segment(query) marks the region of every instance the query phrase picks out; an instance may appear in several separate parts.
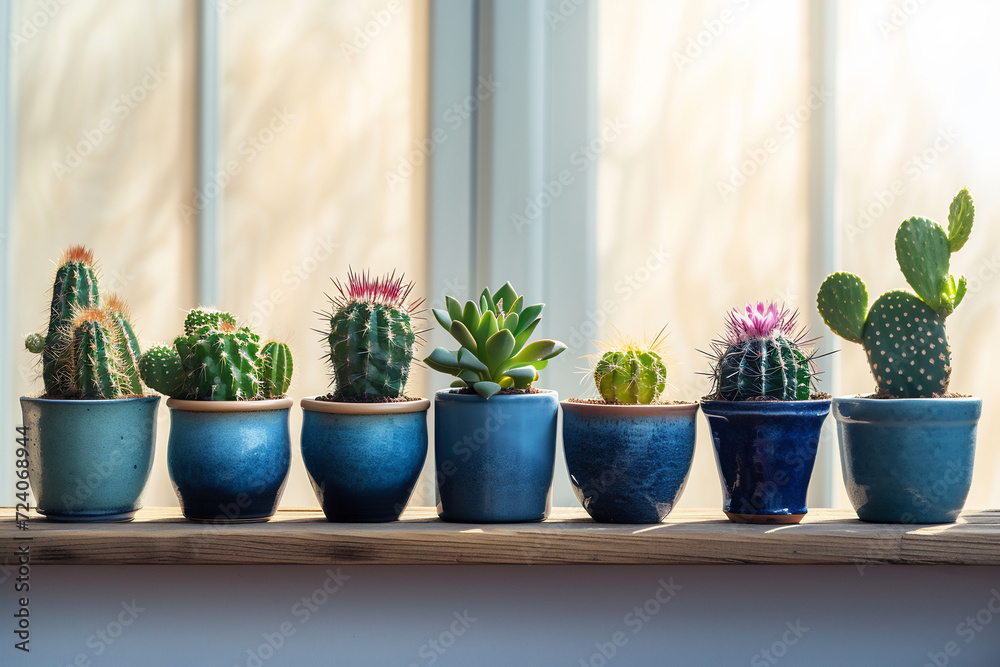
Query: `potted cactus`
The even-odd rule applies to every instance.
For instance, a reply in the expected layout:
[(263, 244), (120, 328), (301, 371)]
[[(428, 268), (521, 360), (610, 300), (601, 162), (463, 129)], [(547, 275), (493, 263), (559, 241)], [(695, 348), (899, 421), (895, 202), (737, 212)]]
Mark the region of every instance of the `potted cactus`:
[(754, 523), (798, 523), (806, 513), (806, 494), (813, 468), (822, 425), (830, 409), (830, 398), (813, 393), (814, 379), (817, 373), (804, 331), (797, 328), (796, 315), (775, 304), (759, 303), (731, 311), (726, 324), (725, 336), (711, 344), (713, 394), (702, 399), (701, 407), (709, 422), (724, 495), (724, 510), (731, 521)]
[(157, 396), (145, 396), (136, 363), (141, 353), (125, 301), (116, 295), (102, 298), (92, 252), (79, 245), (63, 251), (53, 285), (47, 333), (30, 334), (24, 341), (28, 350), (41, 356), (45, 392), (41, 397), (20, 397), (29, 463), (27, 473), (39, 512), (50, 519), (61, 521), (130, 521), (140, 506), (139, 500), (151, 470), (155, 446)]
[(621, 336), (606, 348), (594, 367), (593, 378), (599, 398), (591, 400), (570, 399), (563, 402), (563, 444), (570, 479), (577, 497), (594, 521), (616, 523), (658, 523), (668, 515), (682, 491), (690, 469), (695, 445), (697, 402), (663, 403), (658, 399), (666, 386), (667, 368), (659, 353), (665, 328), (649, 343), (641, 343)]
[(947, 230), (929, 219), (914, 217), (902, 222), (895, 237), (896, 259), (905, 278), (916, 294), (896, 289), (881, 295), (869, 309), (867, 287), (856, 274), (834, 273), (825, 280), (818, 292), (817, 308), (831, 330), (848, 341), (862, 344), (878, 391), (873, 397), (849, 396), (834, 398), (832, 411), (837, 422), (845, 484), (852, 504), (862, 520), (892, 523), (931, 523), (954, 522), (963, 508), (971, 484), (978, 422), (983, 406), (980, 398), (948, 394), (952, 361), (944, 322), (967, 294), (967, 281), (950, 275), (950, 256), (964, 246), (973, 230), (974, 204), (965, 188), (951, 201)]
[(293, 400), (284, 396), (289, 386), (293, 369), (292, 356), (285, 343), (268, 342), (261, 346), (259, 334), (238, 325), (232, 313), (200, 308), (189, 311), (184, 322), (184, 334), (176, 338), (173, 346), (154, 345), (141, 356), (139, 367), (143, 381), (151, 388), (170, 397), (167, 402), (172, 417), (168, 445), (168, 470), (185, 518), (196, 521), (224, 523), (267, 520), (276, 509), (289, 470), (290, 446), (288, 415)]
[(301, 449), (310, 480), (328, 521), (379, 522), (396, 520), (409, 500), (426, 458), (428, 443), (426, 415), (431, 401), (404, 395), (419, 331), (413, 327), (422, 303), (409, 297), (413, 286), (392, 274), (378, 278), (350, 272), (346, 286), (335, 279), (337, 295), (331, 299), (331, 312), (323, 316), (329, 327), (322, 333), (329, 346), (327, 358), (335, 391), (327, 395), (302, 400), (303, 418)]
[(435, 393), (435, 455), (437, 482), (438, 512), (442, 520), (466, 522), (515, 522), (542, 521), (548, 514), (554, 465), (558, 402), (555, 391), (537, 389), (532, 386), (549, 360), (567, 349), (563, 343), (551, 340), (528, 341), (540, 322), (544, 303), (524, 307), (524, 300), (508, 282), (493, 293), (485, 288), (477, 302), (469, 300), (463, 307), (454, 297), (446, 297), (446, 308), (432, 311), (438, 322), (454, 337), (460, 347), (454, 352), (438, 346), (424, 361), (431, 368), (456, 377), (451, 389)]

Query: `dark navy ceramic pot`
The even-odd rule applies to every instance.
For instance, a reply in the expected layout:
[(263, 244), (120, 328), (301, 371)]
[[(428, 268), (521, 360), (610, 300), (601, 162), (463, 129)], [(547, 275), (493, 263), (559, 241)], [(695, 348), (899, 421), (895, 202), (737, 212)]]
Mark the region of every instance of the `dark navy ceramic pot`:
[(668, 515), (684, 487), (691, 465), (695, 445), (697, 404), (675, 405), (616, 405), (563, 401), (563, 444), (570, 479), (577, 497), (594, 521), (614, 523), (658, 523)]
[(982, 411), (982, 400), (978, 398), (948, 398), (880, 399), (842, 397), (833, 399), (833, 413), (837, 422), (843, 471), (848, 495), (861, 520), (886, 523), (948, 523), (956, 521), (965, 503), (972, 481), (978, 422)]
[(28, 475), (39, 513), (52, 520), (97, 522), (130, 521), (140, 506), (140, 497), (150, 474), (155, 451), (156, 413), (160, 398), (155, 396), (104, 400), (55, 400), (20, 397), (28, 460)]
[(806, 495), (814, 464), (822, 425), (830, 410), (831, 400), (779, 401), (716, 401), (702, 400), (701, 407), (709, 422), (724, 495), (724, 511), (731, 520), (739, 522), (762, 523), (798, 523), (806, 513)]
[(542, 521), (550, 510), (558, 412), (557, 392), (546, 390), (529, 394), (497, 394), (486, 400), (476, 394), (455, 393), (451, 390), (442, 390), (435, 395), (435, 452), (438, 514), (445, 521), (485, 523)]
[(302, 457), (315, 493), (328, 520), (344, 522), (383, 522), (396, 520), (408, 502), (425, 461), (428, 447), (426, 415), (430, 405), (427, 399), (390, 403), (342, 403), (302, 399), (303, 421), (301, 441)]
[(290, 464), (289, 410), (294, 403), (290, 398), (254, 401), (196, 401), (168, 399), (167, 405), (171, 413), (171, 424), (168, 445), (168, 470), (185, 518), (197, 521), (225, 523), (263, 521), (274, 515), (286, 480)]

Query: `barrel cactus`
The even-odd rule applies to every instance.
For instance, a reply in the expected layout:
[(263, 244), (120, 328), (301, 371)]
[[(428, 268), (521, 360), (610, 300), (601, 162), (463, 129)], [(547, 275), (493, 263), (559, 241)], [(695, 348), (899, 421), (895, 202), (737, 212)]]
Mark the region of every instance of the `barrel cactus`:
[(968, 190), (963, 188), (953, 200), (949, 211), (947, 231), (937, 223), (925, 218), (913, 217), (903, 222), (897, 230), (895, 245), (897, 263), (915, 294), (901, 290), (890, 291), (879, 297), (869, 310), (869, 295), (865, 283), (856, 275), (844, 272), (834, 273), (825, 280), (818, 292), (817, 307), (824, 320), (832, 331), (847, 340), (863, 345), (880, 396), (900, 398), (931, 397), (947, 393), (952, 369), (945, 320), (962, 301), (969, 286), (964, 276), (957, 279), (950, 273), (950, 256), (965, 245), (971, 233), (974, 216), (974, 205)]
[(606, 350), (601, 356), (595, 366), (593, 376), (596, 388), (606, 404), (650, 404), (655, 402), (666, 387), (667, 370), (658, 350), (661, 344), (664, 330), (650, 343), (642, 343), (619, 335), (616, 341), (605, 346)]
[(261, 345), (259, 336), (248, 328), (238, 326), (235, 317), (228, 312), (199, 308), (188, 312), (184, 324), (184, 334), (175, 339), (173, 347), (158, 345), (151, 347), (140, 359), (139, 368), (143, 380), (151, 389), (178, 399), (232, 401), (280, 397), (286, 393), (290, 384), (292, 371), (292, 355), (285, 344), (272, 342)]
[(713, 360), (712, 376), (714, 383), (713, 397), (719, 400), (737, 401), (754, 400), (780, 400), (789, 401), (809, 399), (817, 371), (813, 363), (813, 351), (807, 348), (804, 331), (797, 328), (797, 315), (774, 303), (767, 304), (760, 302), (755, 305), (747, 304), (743, 310), (733, 309), (727, 318), (725, 337), (712, 343), (712, 352), (708, 354)]
[(410, 299), (413, 283), (404, 283), (402, 276), (396, 278), (395, 273), (373, 278), (369, 273), (349, 272), (346, 286), (338, 280), (332, 281), (339, 293), (331, 299), (332, 310), (327, 316), (329, 328), (324, 334), (329, 346), (328, 360), (332, 373), (335, 399), (379, 400), (403, 397), (419, 332), (415, 330), (413, 323), (423, 302)]
[(110, 399), (143, 394), (143, 388), (137, 365), (141, 352), (126, 302), (116, 294), (102, 301), (93, 253), (82, 246), (73, 246), (63, 252), (54, 278), (48, 328), (45, 334), (33, 333), (25, 337), (25, 346), (30, 352), (42, 355), (42, 374), (45, 386), (45, 397), (61, 399)]

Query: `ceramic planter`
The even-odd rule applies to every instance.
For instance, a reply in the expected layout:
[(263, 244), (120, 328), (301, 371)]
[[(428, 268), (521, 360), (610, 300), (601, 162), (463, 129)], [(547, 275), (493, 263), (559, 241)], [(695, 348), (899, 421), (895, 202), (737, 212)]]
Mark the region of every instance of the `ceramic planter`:
[(938, 398), (880, 399), (841, 397), (833, 399), (833, 413), (837, 422), (842, 465), (848, 495), (861, 520), (888, 523), (950, 523), (956, 520), (964, 505), (971, 485), (977, 433), (977, 424), (982, 412), (981, 398)]
[(20, 397), (29, 463), (28, 473), (38, 512), (55, 521), (101, 522), (130, 521), (141, 506), (139, 500), (150, 474), (155, 451), (156, 411), (160, 398), (155, 396), (102, 400), (58, 400)]
[(614, 523), (658, 523), (668, 515), (684, 487), (691, 465), (695, 444), (697, 404), (675, 405), (616, 405), (563, 401), (563, 444), (570, 479), (578, 499), (594, 521)]
[(547, 390), (526, 394), (497, 394), (486, 400), (478, 395), (443, 390), (435, 395), (435, 458), (437, 483), (438, 513), (443, 520), (484, 523), (542, 521), (550, 509), (558, 413), (558, 398), (556, 392)]
[(168, 399), (167, 404), (172, 416), (168, 445), (168, 470), (185, 517), (191, 520), (222, 523), (264, 521), (274, 514), (286, 480), (291, 456), (288, 417), (292, 398), (244, 401), (199, 401)]
[(383, 522), (396, 520), (408, 502), (425, 461), (428, 447), (426, 415), (430, 405), (427, 399), (388, 403), (345, 403), (303, 399), (301, 405), (304, 412), (301, 441), (302, 456), (314, 490), (328, 520), (346, 522)]
[(815, 460), (822, 425), (830, 410), (831, 400), (777, 401), (716, 401), (702, 400), (701, 406), (711, 428), (717, 464), (722, 482), (725, 514), (733, 521), (755, 523), (798, 523), (806, 513), (806, 495)]

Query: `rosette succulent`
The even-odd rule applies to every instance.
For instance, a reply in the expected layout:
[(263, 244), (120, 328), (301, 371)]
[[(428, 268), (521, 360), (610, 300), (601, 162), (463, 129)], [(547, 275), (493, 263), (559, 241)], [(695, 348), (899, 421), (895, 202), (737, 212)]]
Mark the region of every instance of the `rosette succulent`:
[(807, 347), (811, 341), (805, 340), (805, 331), (797, 328), (797, 314), (774, 303), (759, 302), (755, 305), (747, 304), (744, 309), (734, 308), (727, 318), (725, 336), (712, 343), (712, 352), (707, 354), (713, 359), (712, 375), (714, 383), (713, 396), (720, 400), (737, 401), (766, 399), (792, 401), (809, 399), (813, 389), (814, 379), (818, 372), (813, 363), (814, 352)]
[(451, 296), (446, 296), (446, 309), (432, 309), (434, 316), (459, 344), (459, 350), (451, 351), (441, 347), (436, 348), (424, 361), (431, 368), (457, 377), (452, 387), (469, 387), (486, 400), (503, 389), (529, 389), (549, 360), (565, 350), (567, 345), (553, 340), (539, 340), (529, 343), (531, 335), (540, 322), (544, 303), (525, 307), (523, 297), (517, 294), (508, 281), (494, 293), (487, 288), (482, 292), (478, 304), (470, 299), (464, 306)]
[(665, 328), (649, 343), (641, 343), (630, 338), (619, 335), (617, 340), (607, 345), (605, 350), (594, 367), (593, 377), (597, 390), (606, 404), (649, 404), (655, 402), (666, 387), (667, 369), (658, 351)]
[(913, 217), (903, 222), (897, 230), (895, 245), (897, 263), (915, 294), (902, 290), (894, 290), (881, 295), (869, 309), (869, 292), (862, 279), (851, 273), (841, 272), (830, 275), (820, 287), (817, 297), (818, 311), (832, 331), (847, 340), (863, 346), (880, 395), (901, 398), (933, 397), (947, 393), (952, 367), (944, 321), (962, 301), (969, 286), (964, 276), (957, 279), (950, 273), (950, 256), (966, 245), (973, 227), (974, 205), (968, 190), (963, 188), (953, 200), (949, 210), (947, 231), (937, 223), (926, 218)]

